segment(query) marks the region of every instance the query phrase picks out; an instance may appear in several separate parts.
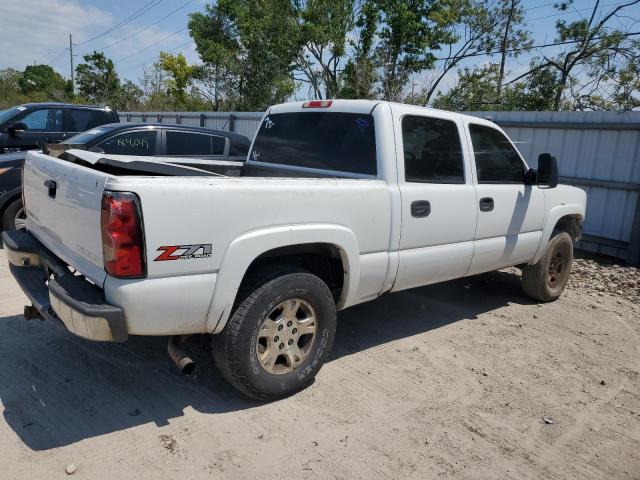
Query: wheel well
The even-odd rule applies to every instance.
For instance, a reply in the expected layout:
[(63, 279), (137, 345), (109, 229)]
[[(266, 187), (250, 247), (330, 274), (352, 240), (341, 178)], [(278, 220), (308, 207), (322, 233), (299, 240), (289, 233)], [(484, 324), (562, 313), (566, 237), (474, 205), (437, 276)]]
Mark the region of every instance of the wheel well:
[(14, 195), (7, 197), (0, 207), (0, 225), (1, 225), (5, 210), (15, 201), (20, 199), (21, 198), (21, 194), (19, 193)]
[(297, 267), (306, 270), (322, 279), (328, 286), (336, 302), (340, 299), (344, 283), (344, 267), (340, 251), (335, 245), (323, 243), (313, 243), (276, 248), (263, 253), (252, 262), (244, 275), (239, 291), (241, 292), (275, 271), (289, 267)]
[(581, 217), (577, 215), (568, 215), (559, 219), (554, 228), (553, 232), (555, 234), (558, 232), (567, 232), (571, 237), (574, 243), (575, 242), (580, 239), (582, 231), (581, 221)]

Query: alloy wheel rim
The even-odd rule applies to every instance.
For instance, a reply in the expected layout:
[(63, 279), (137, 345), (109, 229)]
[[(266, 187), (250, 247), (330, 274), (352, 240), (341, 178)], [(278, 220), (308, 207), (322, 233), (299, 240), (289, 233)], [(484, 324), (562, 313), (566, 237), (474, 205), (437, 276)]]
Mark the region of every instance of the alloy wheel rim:
[(296, 369), (308, 356), (316, 339), (317, 325), (316, 315), (312, 306), (304, 300), (299, 298), (292, 298), (279, 303), (264, 319), (259, 328), (255, 347), (257, 358), (262, 368), (270, 374), (280, 375), (288, 373)]
[(22, 230), (26, 229), (26, 215), (23, 207), (17, 213), (15, 217), (14, 223), (16, 230)]

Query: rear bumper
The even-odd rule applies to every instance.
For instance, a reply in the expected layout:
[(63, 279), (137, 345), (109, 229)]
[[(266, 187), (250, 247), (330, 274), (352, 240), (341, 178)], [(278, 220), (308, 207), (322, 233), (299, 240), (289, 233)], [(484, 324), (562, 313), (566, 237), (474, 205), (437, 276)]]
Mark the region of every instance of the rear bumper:
[(123, 310), (106, 302), (103, 291), (81, 277), (73, 275), (66, 265), (45, 248), (36, 238), (28, 233), (12, 231), (3, 233), (2, 237), (9, 261), (11, 272), (22, 289), (42, 317), (60, 323), (70, 332), (89, 340), (122, 342), (127, 340), (128, 334)]

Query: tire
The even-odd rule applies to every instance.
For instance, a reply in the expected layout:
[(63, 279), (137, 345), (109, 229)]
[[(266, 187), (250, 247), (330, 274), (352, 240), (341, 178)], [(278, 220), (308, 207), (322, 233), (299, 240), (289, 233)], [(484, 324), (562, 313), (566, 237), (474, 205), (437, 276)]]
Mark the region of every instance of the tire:
[(565, 232), (561, 232), (552, 237), (543, 256), (536, 264), (523, 266), (522, 275), (522, 284), (525, 295), (541, 302), (550, 302), (559, 298), (566, 286), (570, 274), (573, 257), (573, 244), (571, 236)]
[(16, 222), (20, 222), (21, 219), (24, 219), (24, 211), (22, 201), (21, 199), (17, 199), (10, 203), (5, 209), (2, 218), (2, 229), (6, 231), (11, 231), (24, 228), (19, 225), (17, 226), (22, 228), (17, 228)]
[[(213, 356), (217, 367), (226, 380), (246, 396), (263, 401), (273, 400), (289, 396), (309, 386), (329, 355), (334, 342), (336, 326), (336, 309), (334, 300), (328, 287), (320, 278), (304, 270), (273, 272), (261, 280), (239, 304), (221, 333), (213, 336), (212, 341)], [(315, 333), (301, 333), (313, 329), (315, 323)]]

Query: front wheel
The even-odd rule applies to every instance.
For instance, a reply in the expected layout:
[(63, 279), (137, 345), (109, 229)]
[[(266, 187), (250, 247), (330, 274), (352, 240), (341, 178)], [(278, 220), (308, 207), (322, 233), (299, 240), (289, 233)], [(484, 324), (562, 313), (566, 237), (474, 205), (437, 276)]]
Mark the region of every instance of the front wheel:
[(536, 300), (543, 302), (553, 301), (560, 297), (565, 288), (569, 278), (573, 257), (573, 243), (570, 235), (565, 232), (561, 232), (550, 239), (546, 250), (543, 256), (536, 264), (524, 266), (522, 272), (522, 286), (526, 295)]
[(336, 323), (336, 310), (333, 298), (327, 285), (315, 275), (302, 271), (277, 276), (259, 286), (242, 301), (221, 333), (213, 336), (213, 354), (217, 367), (225, 378), (236, 388), (249, 397), (260, 400), (271, 400), (286, 397), (303, 389), (310, 385), (331, 351), (335, 335)]
[(2, 219), (2, 229), (6, 231), (23, 230), (26, 228), (26, 217), (24, 207), (21, 199), (17, 199), (8, 205), (5, 210)]

